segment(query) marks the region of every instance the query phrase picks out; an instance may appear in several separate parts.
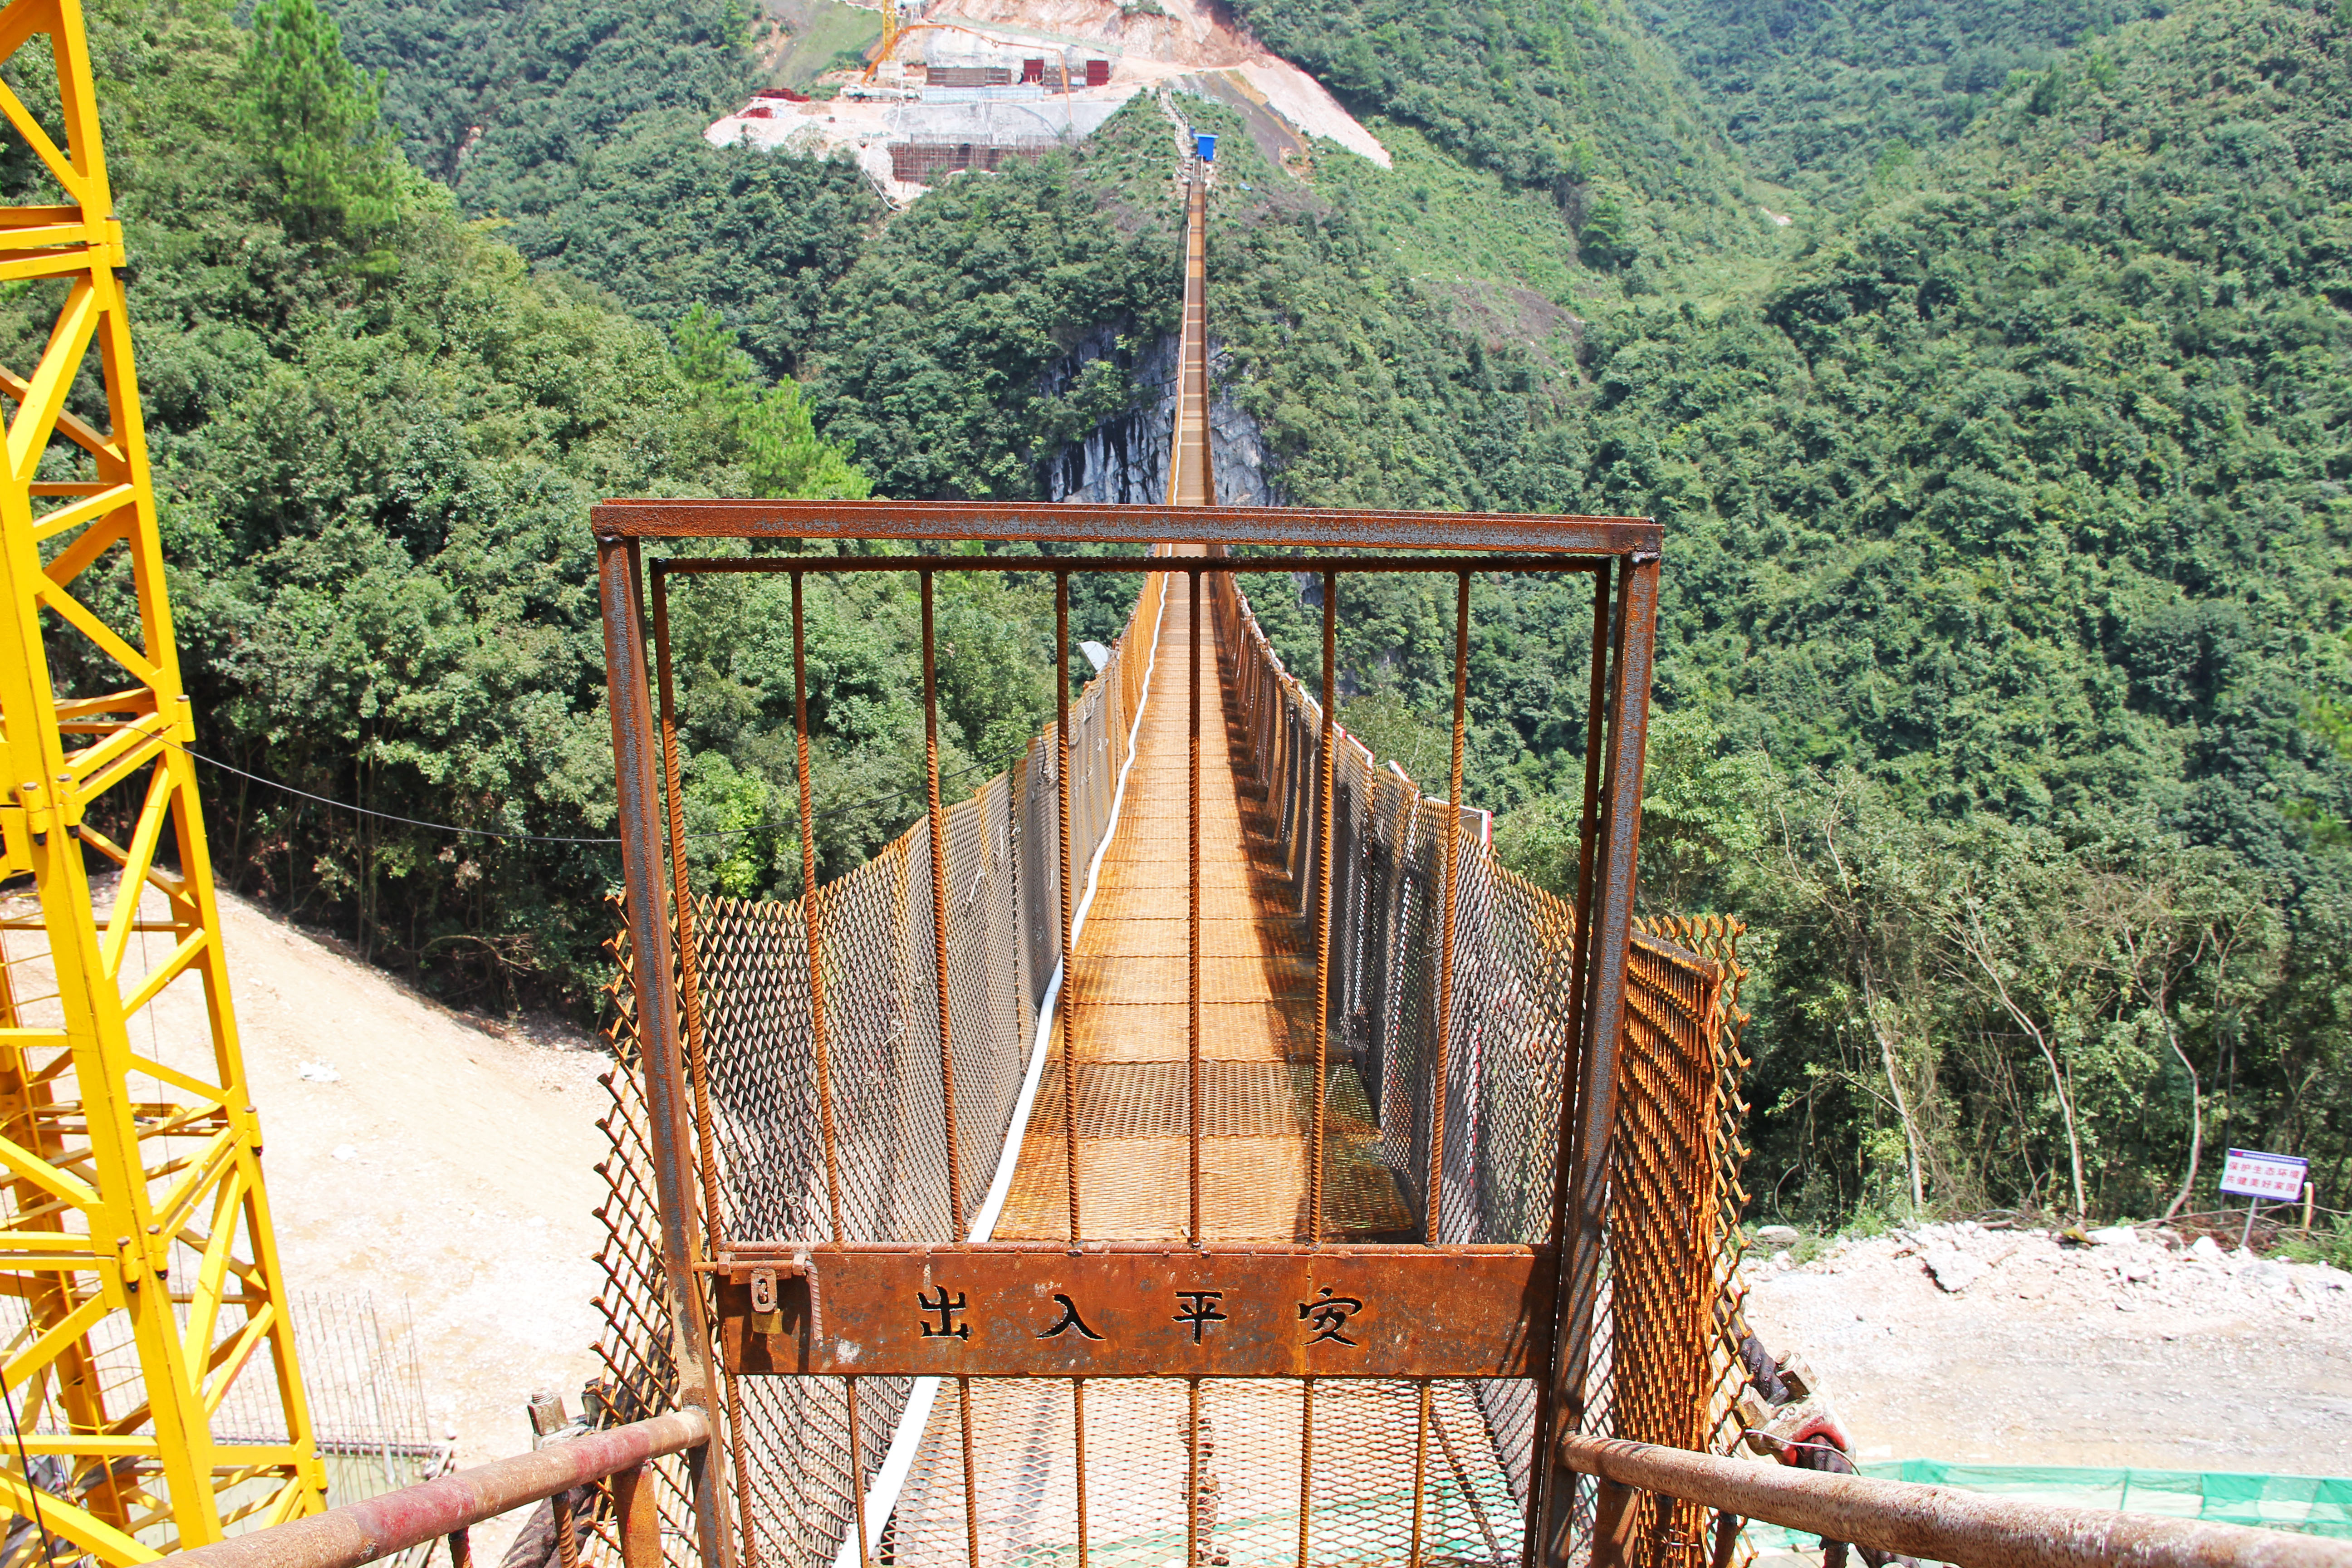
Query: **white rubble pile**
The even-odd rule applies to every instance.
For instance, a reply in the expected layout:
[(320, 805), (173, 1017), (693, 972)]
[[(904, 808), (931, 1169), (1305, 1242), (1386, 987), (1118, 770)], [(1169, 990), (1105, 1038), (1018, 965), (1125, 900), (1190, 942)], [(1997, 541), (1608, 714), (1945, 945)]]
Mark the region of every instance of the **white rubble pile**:
[(2056, 1308), (2109, 1308), (2125, 1313), (2151, 1310), (2241, 1318), (2273, 1314), (2311, 1321), (2352, 1318), (2352, 1273), (2325, 1265), (2264, 1259), (2249, 1251), (2226, 1248), (2208, 1236), (2188, 1243), (2168, 1227), (2116, 1226), (2087, 1232), (2091, 1244), (2068, 1243), (2053, 1231), (1994, 1227), (1961, 1220), (1835, 1242), (1822, 1256), (1799, 1266), (1786, 1248), (1745, 1265), (1748, 1279), (1758, 1281), (1791, 1269), (1832, 1275), (1910, 1269), (1923, 1273), (1942, 1293), (2042, 1302)]

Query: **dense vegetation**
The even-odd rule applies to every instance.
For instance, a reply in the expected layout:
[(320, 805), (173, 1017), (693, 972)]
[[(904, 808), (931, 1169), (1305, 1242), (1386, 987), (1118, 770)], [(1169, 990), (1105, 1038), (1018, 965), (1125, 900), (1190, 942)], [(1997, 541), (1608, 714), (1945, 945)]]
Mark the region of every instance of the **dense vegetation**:
[[(1759, 1203), (1822, 1216), (1869, 1205), (2145, 1212), (2206, 1202), (2224, 1142), (2305, 1152), (2336, 1194), (2352, 1170), (2352, 622), (2341, 586), (2352, 509), (2352, 0), (2188, 0), (2165, 15), (2126, 5), (1509, 4), (1398, 9), (1385, 0), (1245, 0), (1250, 22), (1322, 76), (1391, 146), (1393, 172), (1324, 149), (1309, 184), (1272, 168), (1223, 110), (1187, 103), (1226, 134), (1211, 256), (1225, 395), (1260, 423), (1284, 493), (1302, 503), (1654, 512), (1670, 527), (1643, 892), (1653, 907), (1735, 909), (1751, 919)], [(138, 8), (95, 8), (181, 616), (215, 753), (256, 773), (411, 816), (593, 838), (608, 819), (584, 507), (625, 489), (1034, 497), (1063, 444), (1157, 397), (1136, 367), (1171, 325), (1167, 122), (1142, 102), (1076, 153), (944, 188), (887, 222), (845, 165), (707, 148), (698, 127), (752, 78), (739, 23), (700, 1), (582, 16), (523, 0), (346, 0), (350, 52), (383, 81), (320, 68), (332, 41), (308, 0), (268, 0), (249, 34), (210, 0)], [(607, 848), (444, 837), (324, 812), (222, 777), (220, 845), (246, 885), (462, 994), (576, 1002), (593, 977)], [(770, 584), (734, 580), (682, 595), (678, 639), (705, 878), (729, 892), (788, 889), (795, 879), (783, 611)], [(1580, 589), (1478, 585), (1470, 784), (1512, 862), (1556, 885), (1566, 870), (1586, 610)], [(874, 578), (811, 600), (826, 866), (847, 865), (905, 821), (916, 749), (906, 585)], [(1350, 590), (1341, 716), (1425, 779), (1444, 773), (1448, 608), (1424, 582)], [(1045, 709), (1050, 611), (1033, 586), (976, 580), (946, 598), (953, 772), (1000, 766)], [(1313, 612), (1286, 580), (1253, 582), (1261, 614), (1307, 671)], [(50, 305), (15, 294), (0, 349), (21, 364)], [(1080, 605), (1085, 636), (1106, 636), (1122, 611), (1108, 585)]]
[[(617, 862), (609, 847), (611, 770), (587, 506), (625, 493), (865, 494), (867, 481), (816, 436), (795, 385), (767, 383), (718, 318), (698, 309), (664, 334), (562, 273), (534, 274), (492, 226), (468, 224), (380, 130), (371, 85), (344, 61), (329, 20), (306, 0), (268, 0), (249, 34), (234, 27), (226, 3), (91, 6), (115, 184), (129, 241), (131, 298), (180, 635), (203, 722), (202, 752), (263, 781), (213, 774), (216, 852), (225, 875), (296, 918), (329, 922), (372, 953), (485, 1002), (580, 1002), (596, 973)], [(773, 595), (721, 592), (681, 597), (699, 752), (689, 806), (719, 887), (751, 893), (798, 875), (790, 799), (756, 771), (791, 703)], [(824, 673), (817, 769), (829, 867), (848, 866), (902, 825), (917, 785), (877, 762), (920, 745), (908, 701), (909, 592), (895, 584), (811, 600), (812, 663)], [(970, 685), (948, 709), (948, 767), (960, 776), (1030, 727), (1047, 699), (1035, 677), (991, 674), (981, 649), (1038, 655), (1038, 599), (982, 588), (949, 595), (942, 624), (964, 637)], [(36, 359), (58, 300), (17, 287), (0, 313), (0, 351), (16, 365)], [(326, 809), (269, 787), (269, 780), (395, 816), (460, 824), (470, 837)], [(37, 169), (21, 157), (5, 165), (13, 200), (40, 187)]]
[(1764, 221), (1743, 195), (1747, 174), (1685, 90), (1678, 63), (1622, 3), (1574, 0), (1241, 0), (1235, 10), (1272, 47), (1318, 75), (1345, 102), (1416, 126), (1447, 149), (1518, 185), (1546, 189), (1568, 211), (1587, 259), (1602, 268), (1627, 265), (1644, 254), (1675, 258), (1754, 245)]
[(720, 310), (766, 374), (788, 374), (808, 342), (825, 285), (854, 259), (864, 231), (880, 211), (871, 191), (846, 163), (710, 148), (700, 133), (714, 115), (739, 105), (757, 82), (741, 8), (720, 0), (667, 0), (652, 5), (583, 7), (547, 0), (351, 0), (336, 8), (351, 58), (384, 75), (383, 112), (418, 168), (448, 185), (467, 215), (500, 219), (499, 237), (529, 258), (612, 291), (637, 316), (665, 329), (698, 303)]
[[(1618, 311), (1591, 333), (1590, 404), (1557, 436), (1574, 479), (1515, 501), (1652, 511), (1670, 523), (1674, 567), (1661, 664), (1662, 727), (1644, 879), (1654, 901), (1738, 908), (1758, 922), (1763, 1003), (1759, 1192), (1822, 1213), (1865, 1201), (2077, 1203), (2109, 1212), (2168, 1205), (2200, 1142), (2206, 1184), (2219, 1142), (2292, 1146), (2345, 1169), (2348, 879), (2340, 828), (2352, 797), (2339, 735), (2312, 720), (2346, 685), (2342, 557), (2352, 516), (2352, 374), (2347, 357), (2352, 230), (2347, 28), (2339, 16), (2261, 4), (2201, 6), (2116, 30), (2010, 89), (1942, 156), (1874, 171), (1851, 214), (1759, 297), (1706, 318), (1683, 309)], [(1508, 810), (1549, 713), (1479, 726), (1486, 798)], [(1552, 795), (1506, 816), (1504, 839), (1527, 866), (1558, 875), (1565, 803)], [(1426, 731), (1442, 675), (1426, 629), (1366, 686), (1398, 685)], [(1493, 659), (1510, 668), (1513, 635), (1496, 615)]]
[(1822, 197), (1845, 198), (1883, 163), (1890, 168), (1959, 137), (1979, 113), (2002, 101), (2020, 72), (2043, 77), (2069, 47), (2130, 18), (2163, 16), (2164, 6), (2120, 0), (1984, 0), (1959, 5), (1889, 5), (1801, 0), (1734, 8), (1714, 0), (1670, 0), (1659, 12), (1659, 29), (1696, 79), (1730, 136), (1744, 147), (1755, 174)]

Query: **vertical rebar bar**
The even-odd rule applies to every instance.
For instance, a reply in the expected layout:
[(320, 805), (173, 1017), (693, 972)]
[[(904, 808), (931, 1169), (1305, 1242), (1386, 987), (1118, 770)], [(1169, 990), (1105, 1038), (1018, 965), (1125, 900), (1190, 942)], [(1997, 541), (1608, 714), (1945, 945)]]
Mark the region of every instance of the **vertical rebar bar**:
[(1432, 1412), (1432, 1385), (1427, 1379), (1418, 1381), (1417, 1423), (1412, 1499), (1411, 1538), (1406, 1568), (1420, 1568), (1423, 1561), (1423, 1529), (1428, 1438)]
[[(1197, 1247), (1202, 1237), (1202, 780), (1201, 722), (1202, 580), (1198, 567), (1189, 571), (1190, 615), (1188, 667), (1189, 727), (1188, 1061), (1189, 1194), (1188, 1240)], [(1193, 1388), (1196, 1415), (1198, 1389)]]
[(1188, 1392), (1186, 1531), (1187, 1535), (1187, 1568), (1201, 1568), (1203, 1562), (1200, 1538), (1202, 1470), (1200, 1437), (1201, 1378), (1187, 1379)]
[[(1056, 1022), (1061, 1034), (1068, 1235), (1074, 1245), (1082, 1237), (1076, 1125), (1078, 1102), (1074, 1025), (1075, 979), (1073, 937), (1075, 896), (1069, 733), (1069, 573), (1056, 572), (1056, 667), (1055, 768), (1057, 816), (1061, 989)], [(1086, 1452), (1085, 1380), (1072, 1380), (1076, 1491), (1076, 1568), (1087, 1568), (1088, 1503)]]
[[(803, 879), (802, 908), (810, 980), (811, 1021), (832, 1239), (837, 1243), (845, 1242), (836, 1137), (835, 1089), (830, 1055), (830, 1034), (825, 1005), (821, 900), (816, 876), (804, 643), (803, 572), (796, 569), (790, 574), (796, 773)], [(855, 1400), (852, 1396), (852, 1421), (855, 1426)]]
[(1439, 961), (1437, 1021), (1427, 1206), (1427, 1243), (1444, 1245), (1442, 1224), (1444, 1185), (1444, 1151), (1450, 1078), (1450, 1048), (1454, 1020), (1453, 993), (1460, 870), (1460, 839), (1463, 807), (1470, 573), (1458, 572), (1451, 759), (1445, 837), (1445, 872)]
[(755, 1530), (752, 1486), (747, 1470), (744, 1408), (742, 1394), (743, 1379), (730, 1372), (724, 1378), (727, 1426), (734, 1439), (730, 1447), (731, 1468), (735, 1483), (738, 1525), (740, 1535), (742, 1563), (749, 1568), (756, 1568), (761, 1559)]
[(570, 1491), (559, 1490), (548, 1499), (558, 1568), (580, 1568), (578, 1544)]
[(847, 1397), (847, 1437), (850, 1458), (853, 1522), (857, 1546), (857, 1560), (862, 1568), (872, 1568), (866, 1502), (865, 1456), (861, 1426), (859, 1380), (852, 1376), (845, 1380)]
[(1300, 1473), (1297, 1528), (1297, 1568), (1308, 1568), (1314, 1446), (1313, 1412), (1317, 1381), (1311, 1376), (1303, 1380), (1300, 1446)]
[(1335, 836), (1336, 735), (1336, 621), (1337, 572), (1326, 570), (1322, 583), (1321, 673), (1321, 716), (1318, 777), (1318, 846), (1317, 854), (1316, 926), (1317, 1022), (1311, 1131), (1308, 1151), (1307, 1242), (1318, 1247), (1323, 1238), (1323, 1193), (1329, 1047), (1334, 871), (1331, 852)]
[(1062, 570), (1055, 573), (1056, 655), (1055, 698), (1055, 762), (1058, 847), (1060, 990), (1056, 1024), (1060, 1036), (1064, 1110), (1068, 1237), (1074, 1244), (1082, 1237), (1076, 1124), (1078, 1100), (1075, 1056), (1073, 920), (1074, 901), (1069, 763), (1069, 572)]
[(1088, 1568), (1088, 1504), (1084, 1379), (1073, 1379), (1076, 1522), (1076, 1568)]
[(934, 582), (931, 569), (919, 570), (922, 649), (927, 804), (940, 1059), (947, 1155), (950, 1222), (948, 1240), (952, 1244), (963, 1241), (965, 1216), (961, 1174), (961, 1160), (955, 1097), (955, 1074), (950, 1022), (949, 942), (947, 921), (945, 818), (941, 804), (937, 717)]
[(971, 1378), (960, 1375), (957, 1379), (968, 1558), (968, 1568), (981, 1568), (977, 1504), (977, 1484), (971, 1404)]
[[(677, 731), (666, 572), (658, 562), (650, 575), (658, 708), (658, 731), (667, 802), (673, 909), (681, 983), (679, 998), (685, 1023), (685, 1054), (694, 1106), (695, 1136), (705, 1249), (713, 1253), (724, 1247), (724, 1227), (718, 1173), (690, 875), (686, 848), (682, 771)], [(732, 1484), (747, 1563), (756, 1563), (751, 1519), (750, 1479), (744, 1470), (741, 1399), (736, 1378), (719, 1373), (725, 1408), (716, 1414), (728, 1429), (726, 1476)], [(577, 1568), (576, 1546), (571, 1543), (568, 1508), (559, 1499), (555, 1510), (564, 1538), (560, 1553), (563, 1568)]]

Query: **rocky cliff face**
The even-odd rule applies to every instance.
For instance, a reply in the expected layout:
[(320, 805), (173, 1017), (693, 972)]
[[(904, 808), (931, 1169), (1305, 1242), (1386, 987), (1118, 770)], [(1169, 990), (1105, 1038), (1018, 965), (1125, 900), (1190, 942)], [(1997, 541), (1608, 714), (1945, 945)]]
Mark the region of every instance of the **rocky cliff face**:
[[(1103, 358), (1122, 359), (1140, 396), (1131, 410), (1101, 422), (1085, 437), (1053, 454), (1045, 465), (1045, 489), (1049, 499), (1114, 504), (1165, 504), (1175, 395), (1177, 338), (1167, 336), (1139, 353), (1124, 355), (1112, 331), (1093, 333), (1049, 374), (1044, 390), (1050, 395), (1068, 390), (1090, 363)], [(1211, 398), (1212, 455), (1217, 501), (1223, 505), (1281, 505), (1268, 472), (1268, 458), (1255, 421), (1221, 394)], [(1210, 344), (1213, 383), (1218, 345), (1213, 337)]]

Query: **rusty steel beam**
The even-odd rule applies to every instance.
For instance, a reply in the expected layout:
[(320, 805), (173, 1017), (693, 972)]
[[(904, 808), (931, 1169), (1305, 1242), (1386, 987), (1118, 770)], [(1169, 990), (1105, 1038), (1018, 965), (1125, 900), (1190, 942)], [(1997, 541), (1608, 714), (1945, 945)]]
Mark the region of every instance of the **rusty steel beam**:
[[(775, 554), (728, 557), (671, 557), (655, 561), (649, 569), (656, 578), (668, 574), (820, 574), (878, 573), (1002, 573), (1022, 571), (1093, 574), (1131, 574), (1155, 571), (1150, 555), (1069, 557), (1045, 554), (999, 553), (976, 556), (888, 555), (836, 556)], [(1185, 570), (1235, 574), (1341, 572), (1349, 574), (1403, 573), (1599, 574), (1610, 564), (1607, 557), (1548, 552), (1514, 554), (1219, 556), (1193, 558)]]
[(1955, 1489), (1827, 1473), (1570, 1433), (1555, 1441), (1555, 1454), (1572, 1470), (1600, 1479), (1604, 1518), (1619, 1488), (1683, 1498), (1726, 1512), (1888, 1552), (1979, 1568), (2352, 1568), (2352, 1542), (2231, 1524), (2062, 1507), (1974, 1494)]
[(1530, 1514), (1541, 1560), (1558, 1568), (1569, 1563), (1575, 1533), (1576, 1474), (1559, 1445), (1581, 1427), (1592, 1361), (1604, 1246), (1603, 1208), (1615, 1117), (1617, 1052), (1622, 1033), (1659, 581), (1656, 552), (1628, 555), (1620, 565), (1612, 630), (1604, 753), (1590, 926), (1577, 934), (1589, 964), (1573, 977), (1583, 996), (1576, 1092), (1565, 1142), (1567, 1211), (1559, 1249), (1559, 1323), (1542, 1422), (1554, 1447), (1539, 1459), (1536, 1501)]
[(446, 1537), (461, 1540), (465, 1530), (505, 1513), (613, 1477), (625, 1568), (660, 1568), (658, 1531), (644, 1468), (652, 1459), (702, 1447), (709, 1441), (711, 1426), (702, 1411), (688, 1408), (625, 1426), (590, 1433), (518, 1456), (481, 1465), (317, 1515), (172, 1555), (164, 1561), (189, 1568), (352, 1568)]
[(1098, 543), (1197, 543), (1309, 547), (1392, 546), (1621, 554), (1659, 550), (1663, 530), (1653, 521), (1637, 518), (1250, 508), (1180, 508), (1072, 503), (1003, 503), (629, 499), (607, 500), (592, 508), (592, 527), (600, 542), (656, 538), (989, 540)]
[[(599, 596), (604, 625), (608, 699), (614, 745), (619, 830), (627, 896), (625, 910), (640, 1005), (638, 1021), (649, 1137), (660, 1215), (660, 1237), (681, 1404), (715, 1413), (721, 1402), (696, 1264), (700, 1245), (697, 1185), (666, 900), (667, 877), (662, 862), (663, 808), (656, 779), (656, 744), (646, 658), (647, 635), (638, 547), (635, 541), (599, 541)], [(717, 1486), (723, 1467), (700, 1462), (690, 1467), (698, 1542), (705, 1568), (735, 1568), (734, 1541), (725, 1526)]]
[(1447, 1247), (1272, 1246), (1251, 1247), (1050, 1242), (979, 1246), (880, 1245), (808, 1248), (765, 1265), (745, 1250), (731, 1255), (719, 1295), (723, 1351), (730, 1371), (751, 1374), (1110, 1377), (1496, 1377), (1537, 1374), (1549, 1362), (1556, 1259), (1550, 1248), (1507, 1246)]

